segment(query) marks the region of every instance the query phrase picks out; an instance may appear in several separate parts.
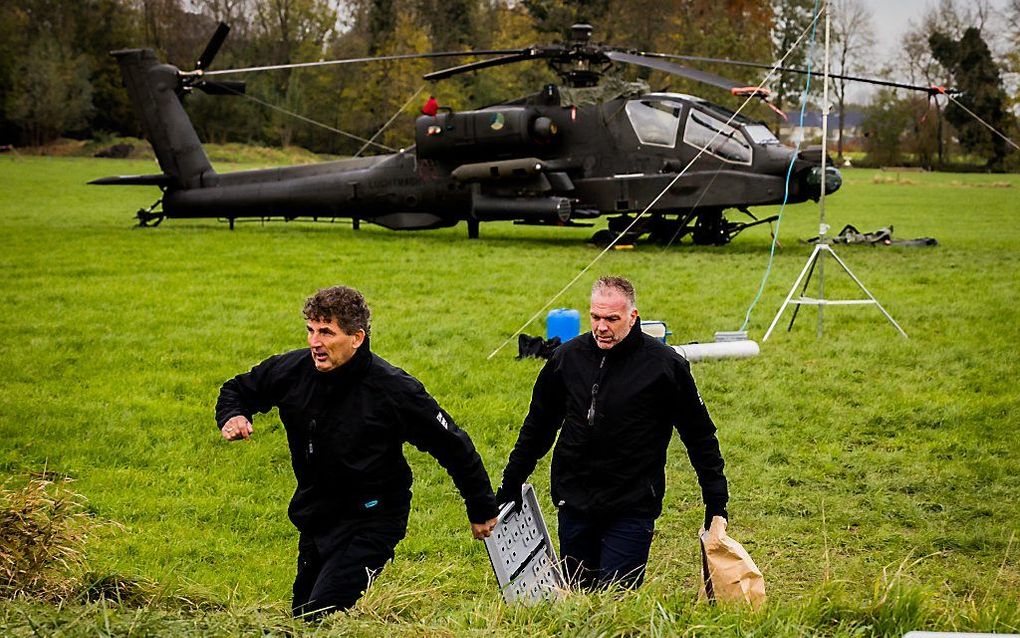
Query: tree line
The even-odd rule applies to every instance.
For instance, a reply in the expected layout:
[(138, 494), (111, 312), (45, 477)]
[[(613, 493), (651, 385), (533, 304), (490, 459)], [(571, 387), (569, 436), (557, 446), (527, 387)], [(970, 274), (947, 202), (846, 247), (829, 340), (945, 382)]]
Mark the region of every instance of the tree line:
[[(0, 144), (43, 145), (59, 137), (141, 136), (141, 131), (109, 50), (147, 47), (183, 70), (190, 70), (220, 20), (232, 29), (212, 68), (221, 69), (416, 52), (506, 49), (562, 41), (575, 21), (595, 25), (595, 41), (642, 50), (772, 63), (787, 53), (785, 66), (820, 65), (821, 26), (817, 28), (815, 50), (806, 46), (816, 0), (349, 0), (25, 0), (0, 6)], [(452, 108), (480, 107), (529, 93), (557, 79), (541, 62), (505, 66), (429, 84), (420, 78), (429, 71), (478, 59), (467, 57), (432, 60), (404, 60), (273, 71), (234, 77), (246, 81), (248, 98), (189, 94), (187, 108), (203, 141), (301, 146), (317, 152), (350, 155), (367, 151), (365, 139), (392, 149), (412, 144), (411, 120), (429, 94)], [(872, 21), (860, 0), (831, 0), (833, 49), (830, 61), (833, 72), (874, 76), (879, 71), (921, 83), (949, 83), (965, 91), (959, 101), (1007, 134), (1015, 134), (1017, 93), (1004, 89), (1003, 73), (1020, 71), (1020, 0), (1010, 0), (993, 47), (987, 45), (992, 13), (985, 0), (973, 4), (944, 0), (910, 28), (896, 65), (882, 65), (876, 55)], [(950, 102), (881, 91), (873, 97), (866, 123), (868, 152), (893, 160), (906, 151), (929, 165), (947, 162), (955, 148), (983, 158), (994, 168), (1004, 165), (1010, 147)], [(627, 69), (621, 74), (648, 82), (652, 89), (692, 93), (734, 108), (739, 103), (724, 91), (645, 69)], [(792, 112), (798, 110), (804, 76), (783, 72), (770, 84), (777, 107)], [(764, 73), (719, 64), (699, 67), (756, 85)], [(849, 108), (847, 83), (833, 84), (835, 114)], [(750, 115), (776, 123), (773, 113), (756, 105)], [(820, 95), (821, 81), (816, 77), (812, 93)], [(286, 114), (296, 112), (319, 127)], [(841, 132), (837, 154), (843, 153)]]

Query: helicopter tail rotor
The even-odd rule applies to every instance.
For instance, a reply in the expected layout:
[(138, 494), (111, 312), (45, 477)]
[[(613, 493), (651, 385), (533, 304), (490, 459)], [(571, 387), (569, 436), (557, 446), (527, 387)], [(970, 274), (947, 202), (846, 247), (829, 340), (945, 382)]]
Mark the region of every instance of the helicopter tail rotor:
[[(192, 124), (177, 95), (181, 84), (180, 72), (176, 67), (161, 63), (151, 49), (130, 49), (112, 52), (120, 67), (123, 78), (135, 110), (150, 141), (163, 174), (152, 178), (157, 183), (168, 188), (194, 188), (202, 185), (204, 180), (212, 179), (215, 174)], [(107, 183), (127, 183), (122, 180)]]
[(195, 64), (196, 70), (204, 70), (208, 69), (229, 33), (230, 27), (225, 22), (220, 22), (216, 30)]
[(247, 87), (243, 81), (212, 81), (204, 79), (204, 74), (208, 70), (229, 34), (230, 26), (221, 21), (206, 46), (196, 62), (194, 71), (179, 73), (180, 81), (178, 96), (182, 98), (193, 89), (197, 89), (209, 95), (241, 95), (245, 93)]

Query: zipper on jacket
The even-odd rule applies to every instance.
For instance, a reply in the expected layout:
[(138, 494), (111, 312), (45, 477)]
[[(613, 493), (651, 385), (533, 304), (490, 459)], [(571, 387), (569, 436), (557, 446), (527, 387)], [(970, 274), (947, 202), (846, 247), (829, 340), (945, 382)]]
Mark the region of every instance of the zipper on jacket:
[(312, 438), (314, 434), (317, 425), (315, 419), (311, 419), (308, 425), (308, 439), (307, 454), (309, 458), (313, 455), (314, 449)]
[(603, 355), (599, 367), (599, 371), (596, 382), (593, 384), (591, 392), (591, 403), (587, 415), (588, 425), (593, 428), (595, 424), (596, 405), (596, 401), (599, 388), (598, 380), (600, 380), (606, 359), (606, 355)]

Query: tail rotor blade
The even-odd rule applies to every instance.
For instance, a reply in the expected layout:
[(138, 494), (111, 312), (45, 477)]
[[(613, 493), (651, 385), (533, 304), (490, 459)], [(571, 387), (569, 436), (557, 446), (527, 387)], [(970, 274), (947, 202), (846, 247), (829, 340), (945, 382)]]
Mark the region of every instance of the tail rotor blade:
[(242, 81), (202, 81), (194, 86), (208, 95), (243, 95), (246, 91), (246, 83)]
[(231, 28), (226, 23), (220, 22), (215, 32), (197, 61), (195, 66), (196, 70), (206, 70), (211, 64), (226, 38)]

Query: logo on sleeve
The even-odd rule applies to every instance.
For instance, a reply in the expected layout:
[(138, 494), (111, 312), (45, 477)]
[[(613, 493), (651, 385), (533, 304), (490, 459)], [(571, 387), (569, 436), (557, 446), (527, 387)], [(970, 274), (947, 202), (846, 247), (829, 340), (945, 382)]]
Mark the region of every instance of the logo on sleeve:
[(449, 425), (441, 411), (436, 416), (437, 421), (446, 429), (449, 430)]

